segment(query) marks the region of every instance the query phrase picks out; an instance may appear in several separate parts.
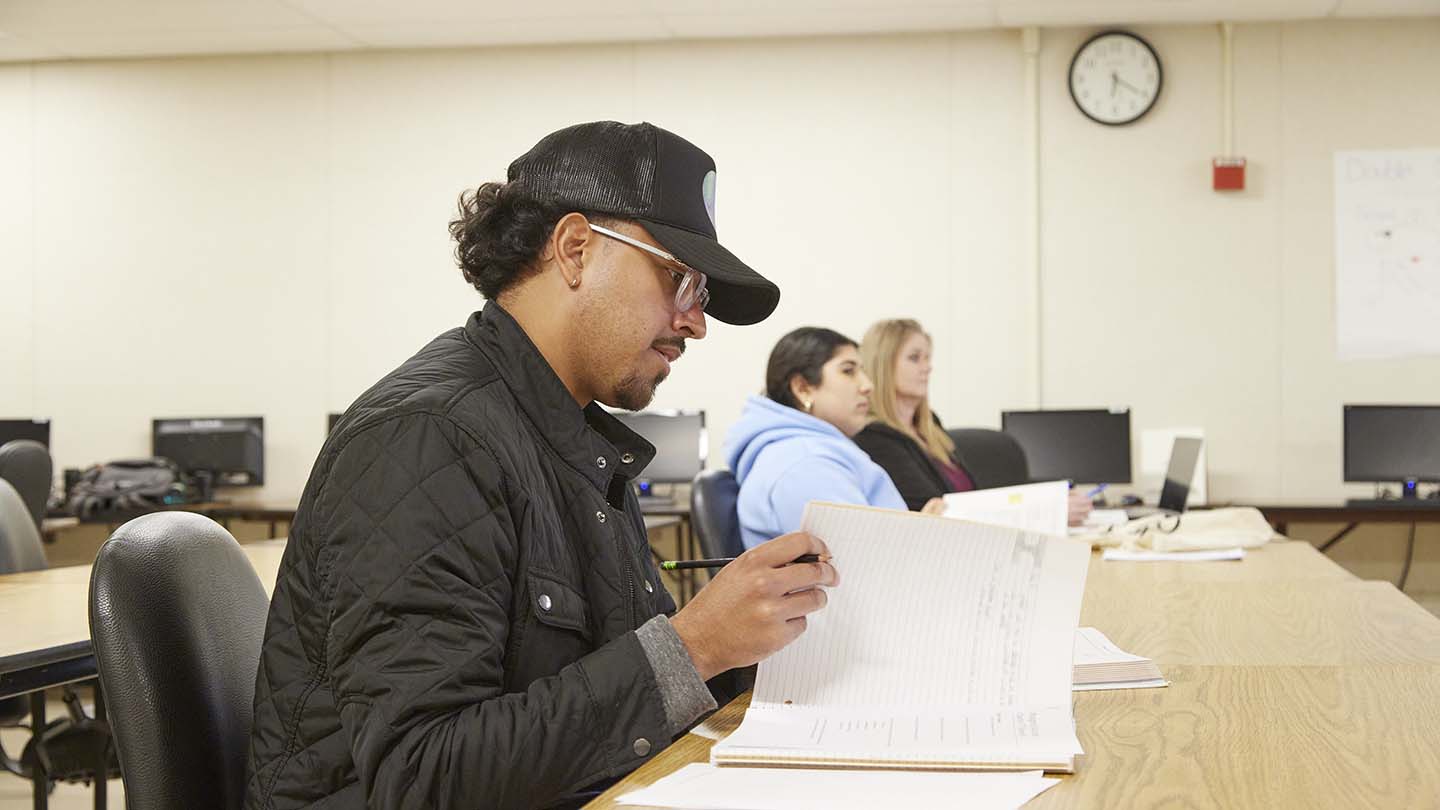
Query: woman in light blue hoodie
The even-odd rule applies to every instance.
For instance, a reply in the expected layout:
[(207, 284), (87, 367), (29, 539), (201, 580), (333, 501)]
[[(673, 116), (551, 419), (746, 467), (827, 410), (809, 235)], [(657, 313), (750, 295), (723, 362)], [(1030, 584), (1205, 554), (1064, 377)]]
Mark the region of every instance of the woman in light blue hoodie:
[(856, 342), (836, 332), (819, 327), (803, 327), (783, 336), (771, 352), (766, 373), (766, 396), (751, 396), (727, 436), (724, 455), (740, 486), (738, 510), (743, 542), (749, 548), (799, 528), (805, 505), (814, 500), (865, 505), (901, 510), (907, 507), (887, 473), (850, 439), (868, 423), (871, 383), (861, 366)]

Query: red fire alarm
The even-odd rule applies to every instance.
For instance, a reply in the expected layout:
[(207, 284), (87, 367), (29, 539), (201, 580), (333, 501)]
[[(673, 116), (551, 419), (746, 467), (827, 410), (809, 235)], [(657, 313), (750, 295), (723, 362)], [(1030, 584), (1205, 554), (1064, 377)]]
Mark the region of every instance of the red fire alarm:
[(1225, 190), (1243, 190), (1245, 185), (1245, 170), (1246, 162), (1244, 158), (1225, 157), (1221, 158), (1214, 158), (1212, 162), (1213, 178), (1213, 189), (1218, 191)]

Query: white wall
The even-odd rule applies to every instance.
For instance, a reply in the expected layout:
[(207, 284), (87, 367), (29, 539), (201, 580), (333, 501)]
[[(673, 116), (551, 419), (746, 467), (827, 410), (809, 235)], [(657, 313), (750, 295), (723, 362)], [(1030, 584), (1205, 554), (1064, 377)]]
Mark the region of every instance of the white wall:
[[(325, 416), (481, 303), (454, 268), (445, 226), (460, 190), (503, 175), (505, 164), (547, 131), (588, 118), (649, 119), (696, 141), (718, 160), (721, 240), (782, 285), (781, 308), (760, 327), (713, 326), (661, 389), (657, 407), (707, 407), (714, 455), (745, 394), (760, 389), (765, 357), (777, 337), (799, 324), (826, 324), (858, 337), (876, 317), (918, 316), (936, 335), (939, 353), (933, 400), (951, 424), (996, 424), (1000, 408), (1034, 406), (1037, 381), (1046, 406), (1131, 405), (1136, 427), (1201, 423), (1208, 430), (1213, 498), (1326, 498), (1340, 494), (1340, 402), (1361, 400), (1440, 401), (1440, 358), (1340, 363), (1334, 359), (1330, 154), (1337, 149), (1440, 144), (1440, 20), (1239, 25), (1236, 30), (1237, 150), (1251, 160), (1248, 191), (1223, 195), (1209, 190), (1209, 159), (1220, 152), (1220, 47), (1214, 26), (1140, 28), (1165, 64), (1165, 92), (1153, 113), (1132, 128), (1100, 128), (1079, 115), (1065, 91), (1064, 70), (1087, 29), (1041, 33), (1041, 331), (1032, 335), (1025, 223), (1028, 204), (1023, 69), (1019, 32), (20, 65), (0, 67), (0, 416), (51, 416), (58, 467), (146, 453), (151, 416), (263, 414), (267, 420), (268, 501), (295, 498), (323, 438)], [(1040, 369), (1026, 347), (1039, 341)]]

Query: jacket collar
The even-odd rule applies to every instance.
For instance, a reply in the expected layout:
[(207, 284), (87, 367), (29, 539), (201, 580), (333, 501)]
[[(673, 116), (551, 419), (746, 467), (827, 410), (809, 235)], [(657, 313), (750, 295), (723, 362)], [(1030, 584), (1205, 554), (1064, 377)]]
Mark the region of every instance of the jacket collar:
[(513, 395), (520, 410), (537, 429), (544, 440), (564, 461), (588, 479), (603, 493), (610, 492), (612, 478), (633, 479), (653, 458), (656, 448), (593, 402), (582, 410), (518, 322), (495, 301), (489, 301), (480, 312), (472, 314), (465, 327), (466, 336), (489, 360)]

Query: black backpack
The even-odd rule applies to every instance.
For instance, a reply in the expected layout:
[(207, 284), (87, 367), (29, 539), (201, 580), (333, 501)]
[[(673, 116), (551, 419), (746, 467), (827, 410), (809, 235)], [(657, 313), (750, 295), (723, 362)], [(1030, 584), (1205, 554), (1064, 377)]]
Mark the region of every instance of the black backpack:
[(114, 461), (87, 469), (73, 487), (69, 495), (68, 511), (75, 516), (87, 518), (112, 512), (124, 512), (153, 509), (168, 504), (189, 502), (192, 489), (178, 467), (167, 458), (152, 458)]

